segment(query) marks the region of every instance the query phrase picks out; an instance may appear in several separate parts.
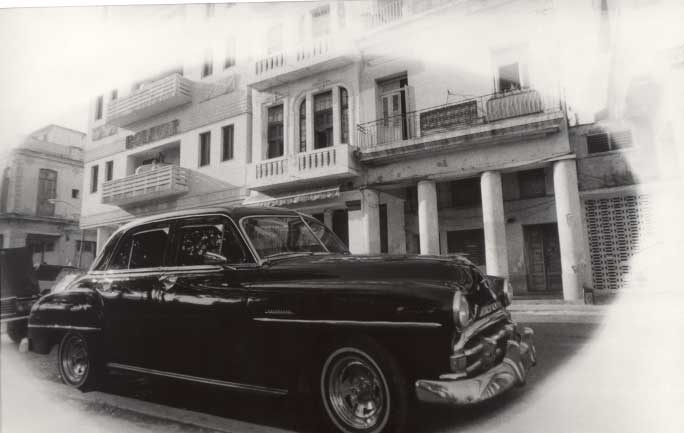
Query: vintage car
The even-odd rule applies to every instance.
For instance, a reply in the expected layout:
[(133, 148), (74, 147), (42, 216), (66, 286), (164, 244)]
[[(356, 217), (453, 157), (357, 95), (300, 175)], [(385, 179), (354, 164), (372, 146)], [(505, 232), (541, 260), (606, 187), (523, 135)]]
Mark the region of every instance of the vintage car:
[(38, 300), (40, 291), (39, 282), (36, 277), (32, 261), (32, 253), (29, 248), (14, 248), (0, 249), (0, 323), (6, 327), (8, 336), (16, 343), (26, 336), (29, 312), (33, 304)]
[(505, 309), (505, 294), (495, 292), (493, 283), (468, 261), (457, 257), (370, 255), (351, 255), (338, 237), (318, 220), (288, 209), (235, 207), (184, 211), (141, 219), (121, 227), (110, 238), (86, 275), (76, 279), (67, 289), (41, 298), (31, 311), (29, 326), (29, 349), (44, 354), (58, 343), (58, 368), (65, 383), (80, 389), (92, 388), (105, 370), (120, 370), (256, 393), (282, 395), (307, 392), (319, 403), (324, 421), (339, 432), (396, 432), (405, 429), (413, 395), (420, 401), (464, 405), (489, 399), (524, 381), (529, 368), (536, 362), (531, 329), (518, 327)]

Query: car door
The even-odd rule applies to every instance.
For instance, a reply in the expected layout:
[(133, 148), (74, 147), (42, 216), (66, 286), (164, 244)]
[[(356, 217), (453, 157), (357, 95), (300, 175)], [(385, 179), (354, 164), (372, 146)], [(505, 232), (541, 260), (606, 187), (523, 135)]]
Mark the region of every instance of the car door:
[(246, 365), (250, 362), (245, 346), (253, 322), (247, 314), (244, 284), (253, 278), (256, 267), (251, 254), (228, 217), (219, 215), (209, 215), (183, 219), (176, 222), (173, 228), (172, 266), (167, 268), (161, 278), (162, 288), (157, 306), (164, 328), (157, 337), (163, 347), (160, 368), (165, 371), (201, 378), (208, 378), (239, 383), (245, 380)]
[(140, 226), (132, 229), (120, 239), (104, 273), (97, 276), (94, 282), (94, 287), (101, 296), (104, 304), (105, 336), (109, 346), (108, 361), (128, 365), (150, 367), (154, 364), (155, 352), (154, 338), (158, 331), (154, 315), (152, 299), (160, 289), (159, 277), (162, 273), (169, 240), (170, 227), (168, 222), (159, 222)]

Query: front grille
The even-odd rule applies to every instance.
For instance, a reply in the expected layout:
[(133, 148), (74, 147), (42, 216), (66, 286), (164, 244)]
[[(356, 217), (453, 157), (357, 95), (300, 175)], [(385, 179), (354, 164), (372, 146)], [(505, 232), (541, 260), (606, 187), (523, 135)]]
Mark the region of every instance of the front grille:
[(502, 361), (505, 355), (508, 341), (512, 338), (516, 338), (514, 325), (510, 324), (505, 321), (503, 321), (488, 327), (481, 332), (471, 338), (465, 345), (462, 352), (465, 357), (465, 364), (462, 370), (468, 377), (477, 375), (488, 370)]
[(7, 316), (13, 316), (16, 312), (16, 298), (7, 298), (0, 301), (0, 317), (4, 318)]

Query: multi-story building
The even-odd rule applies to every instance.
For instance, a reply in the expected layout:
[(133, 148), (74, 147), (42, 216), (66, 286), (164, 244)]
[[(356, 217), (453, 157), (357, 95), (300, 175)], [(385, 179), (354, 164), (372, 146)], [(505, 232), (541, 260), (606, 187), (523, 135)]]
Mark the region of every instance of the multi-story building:
[(29, 246), (33, 251), (34, 264), (67, 265), (85, 268), (89, 266), (95, 255), (95, 234), (82, 231), (78, 226), (82, 195), (83, 151), (84, 133), (55, 125), (51, 125), (34, 132), (18, 146), (9, 151), (0, 161), (1, 176), (0, 183), (0, 247), (7, 248)]
[[(87, 150), (82, 227), (97, 228), (100, 244), (115, 226), (139, 215), (211, 204), (243, 204), (292, 207), (315, 215), (336, 231), (354, 253), (435, 254), (463, 253), (489, 273), (509, 278), (516, 295), (582, 298), (584, 289), (592, 286), (591, 237), (584, 220), (597, 196), (588, 196), (599, 163), (618, 167), (612, 148), (632, 141), (632, 133), (616, 123), (570, 127), (562, 90), (567, 84), (567, 39), (563, 12), (583, 10), (599, 29), (601, 2), (498, 1), (380, 0), (372, 2), (308, 2), (184, 8), (183, 19), (200, 13), (213, 30), (213, 51), (198, 46), (204, 57), (192, 57), (174, 69), (99, 95), (92, 106)], [(237, 17), (259, 29), (248, 32), (213, 24)], [(609, 153), (599, 156), (593, 151), (607, 145)]]

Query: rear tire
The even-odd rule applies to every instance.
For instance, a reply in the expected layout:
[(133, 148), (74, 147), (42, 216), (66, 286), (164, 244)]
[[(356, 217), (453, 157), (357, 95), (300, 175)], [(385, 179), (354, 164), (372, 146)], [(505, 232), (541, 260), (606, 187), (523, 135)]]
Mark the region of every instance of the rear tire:
[(11, 340), (15, 343), (19, 343), (23, 338), (27, 336), (28, 324), (28, 319), (24, 320), (20, 320), (12, 322), (7, 323), (7, 333)]
[(94, 389), (97, 384), (101, 369), (96, 346), (94, 338), (77, 332), (68, 332), (62, 339), (59, 345), (57, 361), (59, 372), (64, 383), (82, 391), (88, 391)]
[(409, 394), (406, 380), (394, 357), (385, 349), (373, 340), (364, 338), (347, 341), (338, 344), (328, 351), (324, 358), (320, 373), (320, 399), (329, 425), (336, 431), (343, 433), (400, 433), (407, 427)]

